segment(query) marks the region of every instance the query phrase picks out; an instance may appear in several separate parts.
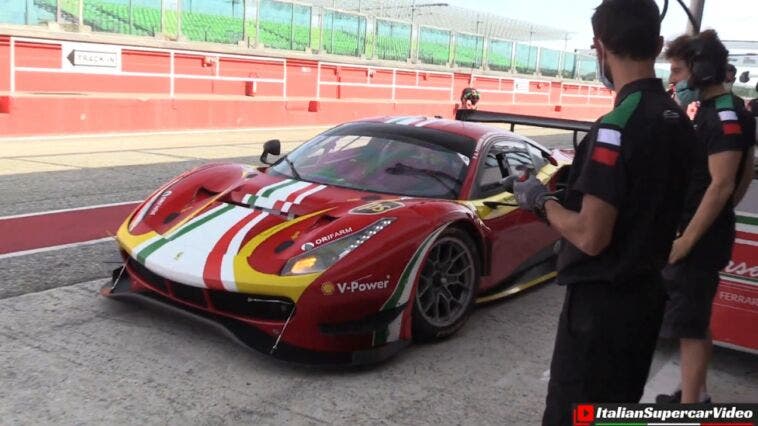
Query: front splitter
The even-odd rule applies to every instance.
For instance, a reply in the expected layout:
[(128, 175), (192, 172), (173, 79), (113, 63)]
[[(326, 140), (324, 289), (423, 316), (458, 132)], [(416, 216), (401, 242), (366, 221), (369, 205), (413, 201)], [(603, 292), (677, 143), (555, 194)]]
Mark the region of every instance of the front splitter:
[(402, 340), (395, 341), (374, 349), (349, 352), (323, 351), (316, 351), (289, 344), (265, 333), (259, 329), (236, 319), (208, 312), (173, 300), (158, 293), (148, 290), (135, 291), (133, 279), (127, 273), (114, 274), (113, 282), (102, 287), (100, 293), (109, 298), (139, 300), (177, 312), (205, 322), (220, 328), (244, 345), (280, 360), (293, 363), (312, 365), (360, 365), (378, 363), (387, 359), (396, 354), (410, 343)]

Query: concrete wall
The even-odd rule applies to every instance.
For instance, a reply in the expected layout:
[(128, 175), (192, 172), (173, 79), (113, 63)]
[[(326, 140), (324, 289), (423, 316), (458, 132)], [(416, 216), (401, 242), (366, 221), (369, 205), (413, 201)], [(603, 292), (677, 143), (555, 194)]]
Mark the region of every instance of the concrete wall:
[[(592, 120), (612, 107), (612, 94), (604, 88), (581, 83), (502, 74), (417, 69), (410, 65), (391, 67), (352, 62), (328, 61), (298, 57), (279, 57), (186, 49), (87, 42), (0, 34), (0, 135), (13, 135), (139, 131), (183, 129), (332, 124), (372, 115), (416, 114), (452, 117), (459, 92), (471, 84), (482, 92), (481, 109), (545, 116)], [(115, 62), (104, 61), (106, 56)]]

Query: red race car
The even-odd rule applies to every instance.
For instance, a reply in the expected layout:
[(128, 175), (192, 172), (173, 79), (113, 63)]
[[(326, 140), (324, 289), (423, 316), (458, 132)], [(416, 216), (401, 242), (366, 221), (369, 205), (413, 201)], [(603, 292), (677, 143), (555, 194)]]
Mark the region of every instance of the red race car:
[[(123, 222), (116, 237), (125, 262), (101, 293), (110, 297), (139, 296), (192, 312), (226, 328), (245, 344), (284, 360), (314, 364), (359, 364), (385, 359), (410, 342), (439, 339), (455, 333), (465, 322), (474, 304), (504, 297), (552, 277), (553, 247), (558, 235), (530, 213), (518, 209), (509, 190), (510, 177), (528, 168), (554, 188), (565, 177), (571, 157), (562, 151), (546, 149), (528, 138), (481, 124), (426, 117), (387, 117), (346, 123), (318, 135), (269, 165), (258, 168), (242, 164), (208, 164), (184, 173), (158, 189)], [(279, 155), (279, 140), (266, 142), (261, 161), (268, 164), (268, 155)]]

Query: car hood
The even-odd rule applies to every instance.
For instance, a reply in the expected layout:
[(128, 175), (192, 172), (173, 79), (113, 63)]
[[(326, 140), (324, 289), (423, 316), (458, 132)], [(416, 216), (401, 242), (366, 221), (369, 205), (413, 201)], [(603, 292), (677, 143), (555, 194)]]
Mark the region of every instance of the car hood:
[(287, 260), (299, 254), (351, 235), (389, 216), (395, 219), (413, 217), (412, 227), (423, 226), (423, 217), (412, 208), (425, 199), (401, 199), (396, 196), (335, 187), (269, 175), (245, 166), (225, 165), (201, 170), (174, 180), (157, 191), (138, 208), (119, 230), (118, 238), (121, 245), (131, 256), (154, 272), (173, 280), (189, 285), (243, 292), (246, 280), (274, 280), (287, 279), (279, 274)]

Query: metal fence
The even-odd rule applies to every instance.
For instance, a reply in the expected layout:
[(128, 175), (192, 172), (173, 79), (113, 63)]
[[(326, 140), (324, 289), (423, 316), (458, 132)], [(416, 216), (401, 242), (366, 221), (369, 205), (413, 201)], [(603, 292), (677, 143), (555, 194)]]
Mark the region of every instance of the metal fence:
[(260, 0), (257, 4), (257, 13), (255, 37), (256, 43), (271, 48), (303, 51), (311, 46), (311, 19), (312, 11), (310, 7), (294, 3), (271, 0)]
[(375, 22), (375, 29), (373, 51), (373, 56), (378, 59), (404, 61), (410, 58), (411, 51), (412, 31), (411, 25), (407, 23), (377, 19)]
[(447, 65), (450, 63), (451, 51), (451, 45), (452, 35), (450, 31), (427, 27), (420, 27), (417, 46), (417, 57), (420, 63), (439, 65)]
[(539, 49), (537, 47), (521, 43), (517, 43), (515, 50), (515, 61), (514, 67), (517, 72), (523, 74), (531, 74), (536, 73)]
[(47, 22), (89, 26), (94, 31), (146, 36), (159, 36), (172, 39), (231, 44), (245, 44), (249, 46), (333, 54), (393, 61), (412, 61), (428, 64), (587, 80), (596, 80), (596, 61), (594, 57), (539, 47), (524, 42), (486, 36), (496, 32), (486, 25), (482, 32), (465, 32), (420, 24), (425, 20), (412, 14), (410, 22), (386, 17), (388, 9), (381, 4), (376, 11), (358, 3), (358, 11), (338, 9), (340, 4), (346, 7), (345, 1), (331, 2), (338, 8), (280, 0), (0, 0), (0, 23), (38, 25)]
[(335, 10), (325, 9), (322, 15), (321, 37), (322, 41), (321, 47), (327, 53), (332, 54), (354, 56), (360, 56), (365, 53), (367, 20), (365, 16), (347, 13)]

